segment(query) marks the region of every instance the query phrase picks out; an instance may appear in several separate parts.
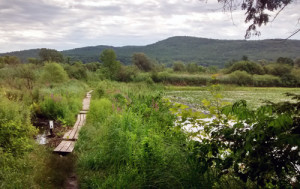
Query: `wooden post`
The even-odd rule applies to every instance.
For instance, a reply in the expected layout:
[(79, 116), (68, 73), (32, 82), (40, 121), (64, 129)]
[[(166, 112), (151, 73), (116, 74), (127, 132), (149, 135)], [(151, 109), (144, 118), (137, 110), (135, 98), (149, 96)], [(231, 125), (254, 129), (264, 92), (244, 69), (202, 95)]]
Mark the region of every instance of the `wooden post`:
[(49, 121), (50, 135), (53, 136), (54, 136), (53, 129), (54, 131), (54, 125), (53, 120), (51, 120)]

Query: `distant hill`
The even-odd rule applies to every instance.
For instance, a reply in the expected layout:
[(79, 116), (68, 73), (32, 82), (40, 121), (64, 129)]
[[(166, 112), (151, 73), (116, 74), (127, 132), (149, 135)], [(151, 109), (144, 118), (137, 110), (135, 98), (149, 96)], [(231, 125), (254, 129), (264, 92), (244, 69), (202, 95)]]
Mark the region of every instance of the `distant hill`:
[(4, 55), (12, 56), (16, 56), (20, 58), (22, 62), (26, 62), (28, 58), (37, 58), (39, 57), (38, 53), (39, 54), (40, 49), (32, 49), (28, 50), (16, 51), (5, 53), (0, 53), (0, 56), (6, 56)]
[[(248, 56), (250, 60), (275, 60), (279, 57), (288, 57), (294, 59), (300, 56), (300, 40), (283, 40), (279, 39), (263, 40), (252, 40), (248, 41), (244, 40), (221, 40), (191, 37), (172, 37), (153, 44), (142, 46), (126, 46), (122, 47), (102, 46), (85, 47), (62, 51), (65, 56), (71, 57), (71, 60), (80, 60), (86, 63), (87, 62), (99, 61), (99, 58), (101, 51), (107, 48), (111, 48), (115, 50), (120, 61), (126, 64), (130, 64), (132, 54), (136, 52), (143, 52), (153, 59), (160, 63), (170, 64), (174, 61), (180, 60), (186, 62), (195, 62), (203, 66), (214, 65), (223, 67), (226, 62), (233, 59), (238, 60), (244, 55)], [(25, 54), (36, 53), (37, 49), (33, 50), (21, 51), (14, 55), (25, 57)]]

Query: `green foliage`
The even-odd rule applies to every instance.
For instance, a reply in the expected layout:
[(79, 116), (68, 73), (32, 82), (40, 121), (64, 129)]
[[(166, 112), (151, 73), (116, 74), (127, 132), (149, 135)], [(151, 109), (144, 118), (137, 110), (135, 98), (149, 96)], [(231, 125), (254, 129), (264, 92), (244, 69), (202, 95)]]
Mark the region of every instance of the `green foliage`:
[(87, 79), (87, 72), (85, 67), (81, 62), (77, 62), (72, 65), (64, 65), (64, 68), (68, 74), (69, 77), (72, 78), (79, 79), (77, 80)]
[(34, 71), (34, 69), (37, 67), (31, 64), (23, 64), (25, 65), (20, 65), (17, 69), (17, 73), (16, 77), (17, 77), (21, 78), (25, 80), (25, 85), (28, 90), (32, 90), (33, 88), (34, 83), (36, 79), (36, 75)]
[(292, 68), (291, 66), (284, 64), (269, 64), (265, 66), (266, 73), (269, 74), (277, 76), (282, 76), (290, 73)]
[(126, 82), (133, 81), (134, 77), (135, 78), (139, 71), (137, 67), (135, 66), (121, 66), (120, 70), (117, 76), (117, 80), (119, 81)]
[(229, 66), (228, 73), (231, 73), (238, 70), (240, 71), (244, 71), (250, 74), (256, 74), (261, 75), (265, 73), (265, 72), (262, 66), (256, 63), (247, 61), (241, 61), (234, 63), (230, 68)]
[(50, 49), (42, 48), (39, 52), (39, 56), (42, 62), (55, 62), (62, 63), (64, 62), (64, 58), (62, 53), (54, 49)]
[(293, 59), (286, 57), (280, 57), (277, 59), (277, 63), (282, 64), (286, 64), (292, 66), (294, 66), (294, 62)]
[(185, 67), (184, 63), (180, 61), (177, 61), (173, 63), (173, 71), (176, 72), (184, 72), (186, 70)]
[(56, 63), (46, 63), (44, 67), (44, 70), (41, 76), (42, 81), (45, 83), (62, 83), (68, 80), (68, 75), (67, 73), (60, 64)]
[[(77, 173), (79, 177), (82, 188), (109, 188), (113, 187), (124, 188), (146, 188), (150, 186), (157, 188), (188, 188), (211, 187), (214, 178), (207, 179), (203, 174), (201, 175), (195, 168), (196, 161), (186, 152), (188, 141), (183, 133), (174, 128), (174, 116), (170, 114), (168, 108), (161, 98), (161, 94), (143, 84), (129, 85), (121, 84), (106, 83), (107, 86), (103, 87), (113, 91), (117, 88), (122, 90), (112, 95), (112, 100), (106, 99), (93, 99), (87, 119), (88, 122), (86, 126), (81, 129), (79, 140), (76, 146), (78, 157)], [(126, 91), (125, 95), (122, 91)]]
[(72, 126), (75, 121), (75, 118), (82, 106), (82, 99), (86, 91), (86, 87), (82, 83), (74, 81), (69, 82), (64, 84), (58, 85), (51, 89), (47, 89), (41, 90), (39, 96), (41, 96), (39, 101), (34, 107), (34, 112), (37, 116), (41, 117), (45, 117), (49, 119), (59, 120), (65, 123), (69, 126)]
[(147, 55), (143, 53), (134, 53), (132, 56), (132, 61), (133, 65), (137, 66), (140, 70), (147, 72), (148, 72), (154, 69), (154, 65), (153, 63)]
[(101, 66), (102, 65), (98, 62), (90, 62), (92, 63), (87, 63), (83, 65), (88, 69), (86, 70), (88, 70), (92, 72), (94, 72), (100, 68)]
[[(293, 101), (274, 103), (269, 102), (255, 110), (252, 110), (247, 107), (245, 99), (231, 105), (227, 105), (222, 100), (222, 96), (218, 91), (218, 85), (213, 85), (210, 93), (214, 96), (212, 101), (203, 100), (204, 106), (209, 110), (208, 113), (194, 112), (181, 105), (175, 105), (173, 109), (182, 118), (181, 122), (184, 124), (188, 117), (190, 124), (194, 124), (196, 128), (202, 125), (203, 129), (197, 129), (191, 132), (191, 136), (198, 139), (201, 142), (194, 142), (193, 149), (199, 162), (199, 168), (204, 172), (214, 168), (220, 179), (217, 183), (220, 187), (220, 181), (227, 182), (232, 181), (233, 186), (226, 186), (230, 188), (238, 183), (243, 188), (258, 186), (264, 188), (272, 188), (276, 187), (283, 188), (288, 188), (292, 185), (299, 188), (299, 168), (295, 165), (299, 165), (299, 151), (300, 143), (299, 132), (300, 122), (299, 117), (300, 95), (286, 94), (292, 97)], [(206, 121), (202, 118), (212, 117), (212, 121)]]
[(191, 73), (195, 73), (198, 72), (199, 69), (197, 64), (195, 63), (190, 63), (186, 65), (186, 68), (187, 72)]
[[(218, 143), (220, 147), (226, 148), (230, 150), (230, 154), (225, 158), (223, 162), (231, 160), (228, 167), (232, 166), (234, 173), (244, 181), (251, 180), (261, 187), (272, 186), (286, 187), (293, 183), (292, 178), (295, 177), (299, 182), (299, 171), (296, 165), (299, 165), (299, 149), (300, 145), (299, 132), (300, 123), (299, 116), (300, 95), (286, 94), (291, 96), (294, 102), (269, 103), (261, 107), (254, 111), (248, 109), (245, 101), (238, 102), (232, 106), (224, 108), (223, 113), (227, 116), (234, 116), (237, 122), (231, 127), (223, 127), (211, 133), (212, 139), (211, 143)], [(220, 143), (220, 138), (223, 141)]]
[(107, 72), (108, 75), (106, 76), (110, 79), (115, 80), (117, 77), (117, 75), (121, 67), (121, 63), (120, 62), (116, 60), (116, 54), (114, 50), (112, 49), (106, 49), (102, 51), (100, 55), (100, 59), (103, 64), (103, 65), (105, 72)]
[(2, 63), (10, 65), (16, 65), (21, 63), (20, 59), (16, 56), (6, 56), (2, 57)]
[(207, 75), (194, 75), (180, 74), (182, 75), (176, 74), (170, 74), (166, 72), (161, 72), (159, 73), (158, 73), (156, 78), (152, 80), (154, 80), (156, 82), (161, 82), (165, 84), (182, 85), (205, 85), (211, 82), (211, 77)]
[(30, 58), (27, 59), (27, 61), (29, 64), (33, 64), (37, 65), (41, 64), (41, 60), (38, 60), (40, 59), (30, 57)]
[(274, 87), (279, 86), (281, 85), (281, 81), (280, 77), (275, 76), (271, 75), (254, 75), (253, 78), (253, 85), (259, 87)]
[(252, 76), (245, 71), (242, 71), (239, 70), (235, 71), (228, 75), (228, 82), (232, 84), (243, 85), (251, 85), (253, 84), (253, 80)]
[(30, 114), (29, 110), (19, 103), (10, 101), (2, 97), (1, 96), (0, 105), (0, 157), (4, 153), (10, 153), (14, 156), (19, 156), (23, 154), (31, 148), (30, 138), (35, 134), (35, 130), (30, 121)]
[[(295, 40), (286, 40), (284, 47), (281, 40), (218, 40), (202, 38), (177, 36), (178, 37), (173, 37), (160, 41), (156, 43), (144, 46), (137, 46), (113, 47), (118, 56), (119, 60), (126, 65), (132, 64), (132, 54), (138, 52), (143, 52), (153, 59), (171, 66), (174, 61), (193, 62), (206, 67), (213, 65), (222, 68), (227, 61), (235, 59), (236, 60), (240, 59), (242, 55), (247, 55), (249, 59), (255, 61), (264, 59), (274, 61), (279, 57), (290, 57), (290, 58), (299, 56), (299, 41)], [(99, 52), (107, 48), (113, 48), (108, 46), (97, 46), (93, 47), (86, 47), (63, 51), (64, 54), (71, 57), (73, 61), (82, 60), (84, 63), (96, 61), (98, 60)]]

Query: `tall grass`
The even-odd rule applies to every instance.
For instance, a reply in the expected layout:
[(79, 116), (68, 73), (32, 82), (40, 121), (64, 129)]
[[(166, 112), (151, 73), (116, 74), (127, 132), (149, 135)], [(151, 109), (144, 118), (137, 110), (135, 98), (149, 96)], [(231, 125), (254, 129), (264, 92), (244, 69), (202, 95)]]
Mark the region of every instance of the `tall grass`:
[[(175, 130), (174, 123), (175, 119), (174, 115), (170, 114), (168, 108), (163, 102), (161, 98), (162, 96), (159, 89), (154, 90), (145, 84), (139, 86), (111, 83), (102, 84), (107, 97), (93, 100), (88, 114), (86, 126), (82, 128), (79, 139), (77, 143), (75, 151), (78, 155), (77, 170), (82, 188), (180, 188), (185, 187), (189, 188), (198, 187), (211, 186), (214, 179), (210, 176), (211, 182), (195, 167), (196, 159), (185, 152), (190, 145), (185, 134), (179, 130)], [(121, 100), (121, 95), (127, 100)], [(109, 85), (113, 88), (105, 88)]]

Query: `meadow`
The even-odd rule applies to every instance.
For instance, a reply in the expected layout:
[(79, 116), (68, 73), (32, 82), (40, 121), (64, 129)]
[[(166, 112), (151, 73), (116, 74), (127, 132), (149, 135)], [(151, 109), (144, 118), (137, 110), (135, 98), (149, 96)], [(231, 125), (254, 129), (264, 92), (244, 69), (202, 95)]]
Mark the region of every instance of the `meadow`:
[[(70, 63), (66, 62), (56, 63), (42, 58), (27, 64), (16, 63), (15, 58), (5, 57), (0, 70), (0, 188), (63, 188), (67, 177), (72, 174), (76, 174), (80, 188), (258, 188), (285, 188), (298, 187), (299, 171), (295, 165), (299, 165), (299, 121), (300, 92), (299, 88), (286, 88), (274, 87), (270, 88), (246, 87), (225, 84), (226, 78), (222, 81), (222, 74), (193, 74), (164, 71), (147, 70), (155, 67), (138, 64), (124, 66), (118, 61), (113, 50), (109, 49), (102, 52), (100, 58), (103, 64), (95, 63), (84, 64), (80, 62)], [(47, 122), (52, 119), (59, 128), (55, 134), (55, 139), (61, 140), (64, 131), (72, 126), (82, 105), (82, 97), (93, 88), (90, 110), (87, 115), (86, 125), (81, 129), (73, 153), (64, 157), (52, 153), (54, 145), (39, 145), (35, 140), (40, 121)], [(188, 119), (193, 126), (202, 125), (204, 133), (189, 133), (184, 132), (178, 118), (183, 122)], [(286, 103), (263, 105), (263, 100), (278, 102), (289, 100)], [(213, 122), (203, 122), (199, 118), (214, 118)], [(203, 140), (191, 140), (200, 134), (204, 134)], [(192, 111), (188, 106), (207, 111)], [(233, 103), (243, 99), (251, 106), (246, 106), (245, 102)], [(246, 74), (238, 72), (237, 76), (242, 77)], [(231, 120), (235, 120), (234, 125), (228, 125)], [(287, 76), (281, 77), (282, 85)], [(287, 97), (286, 92), (295, 94)], [(298, 80), (291, 84), (298, 85)], [(232, 77), (236, 82), (241, 80)], [(223, 102), (230, 101), (233, 105)]]

